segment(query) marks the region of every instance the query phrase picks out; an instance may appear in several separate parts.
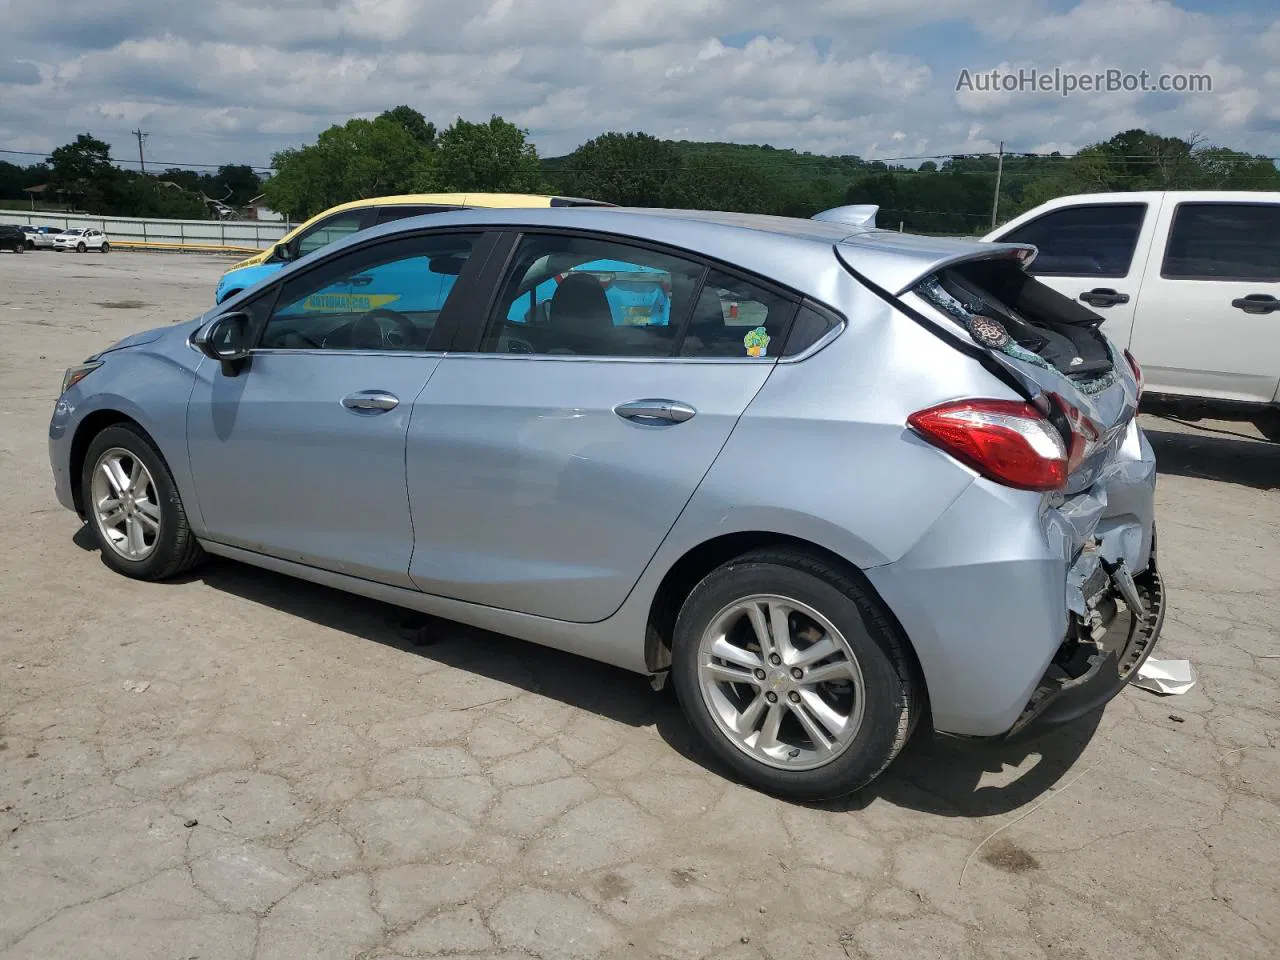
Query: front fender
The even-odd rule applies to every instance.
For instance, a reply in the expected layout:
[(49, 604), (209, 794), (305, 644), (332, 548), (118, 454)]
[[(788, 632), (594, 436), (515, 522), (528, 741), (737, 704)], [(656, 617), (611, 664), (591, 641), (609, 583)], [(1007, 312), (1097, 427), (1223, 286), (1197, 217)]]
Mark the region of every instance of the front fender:
[[(200, 358), (184, 344), (175, 348), (167, 337), (158, 343), (107, 354), (101, 367), (58, 399), (49, 427), (50, 457), (60, 501), (65, 502), (62, 490), (73, 491), (80, 481), (73, 455), (84, 448), (86, 439), (80, 432), (104, 421), (103, 414), (114, 414), (133, 420), (147, 433), (169, 466), (194, 532), (202, 536), (204, 526), (186, 446), (186, 414)], [(186, 351), (191, 357), (181, 356), (176, 350)]]

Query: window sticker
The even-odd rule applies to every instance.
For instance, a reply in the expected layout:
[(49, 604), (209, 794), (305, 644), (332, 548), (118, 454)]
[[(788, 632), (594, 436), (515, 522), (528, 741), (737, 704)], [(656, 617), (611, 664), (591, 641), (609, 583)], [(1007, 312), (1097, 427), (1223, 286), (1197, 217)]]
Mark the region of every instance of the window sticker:
[(765, 327), (761, 326), (753, 329), (745, 335), (743, 341), (747, 354), (752, 357), (763, 357), (767, 355), (767, 349), (771, 339)]

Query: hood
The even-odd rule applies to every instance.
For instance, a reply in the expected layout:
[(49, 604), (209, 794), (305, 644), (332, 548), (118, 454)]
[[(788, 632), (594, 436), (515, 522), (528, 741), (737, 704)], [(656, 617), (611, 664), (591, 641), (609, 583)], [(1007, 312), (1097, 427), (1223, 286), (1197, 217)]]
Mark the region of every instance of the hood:
[(90, 357), (87, 361), (92, 361), (114, 352), (139, 346), (154, 342), (166, 336), (186, 337), (202, 323), (208, 314), (203, 314), (190, 320), (184, 322), (142, 331), (128, 336), (114, 343)]

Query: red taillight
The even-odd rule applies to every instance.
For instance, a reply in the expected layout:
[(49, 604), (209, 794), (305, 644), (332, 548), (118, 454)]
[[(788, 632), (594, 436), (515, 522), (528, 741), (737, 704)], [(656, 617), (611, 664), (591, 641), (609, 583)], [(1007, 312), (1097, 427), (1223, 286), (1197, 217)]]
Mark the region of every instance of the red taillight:
[(1051, 394), (1052, 401), (1056, 403), (1066, 420), (1070, 433), (1070, 444), (1068, 456), (1068, 474), (1073, 473), (1079, 465), (1095, 451), (1102, 434), (1096, 425), (1078, 408), (1058, 394)]
[(1038, 491), (1056, 490), (1065, 486), (1068, 475), (1068, 452), (1059, 433), (1033, 404), (1014, 401), (979, 399), (950, 402), (910, 415), (908, 424), (925, 439), (988, 478), (1010, 487)]
[(1124, 355), (1130, 366), (1134, 374), (1137, 381), (1138, 393), (1139, 399), (1144, 389), (1144, 376), (1141, 367), (1131, 353), (1125, 349)]

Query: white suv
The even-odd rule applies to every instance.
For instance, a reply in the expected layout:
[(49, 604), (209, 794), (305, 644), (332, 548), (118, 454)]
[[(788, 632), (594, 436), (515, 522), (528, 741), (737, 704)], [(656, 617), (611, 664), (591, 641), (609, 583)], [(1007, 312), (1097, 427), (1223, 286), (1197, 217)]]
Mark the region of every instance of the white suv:
[(74, 250), (82, 253), (88, 250), (96, 250), (102, 253), (108, 253), (110, 248), (107, 238), (103, 232), (95, 228), (74, 228), (63, 231), (55, 236), (53, 242), (53, 248), (58, 251), (67, 250)]

